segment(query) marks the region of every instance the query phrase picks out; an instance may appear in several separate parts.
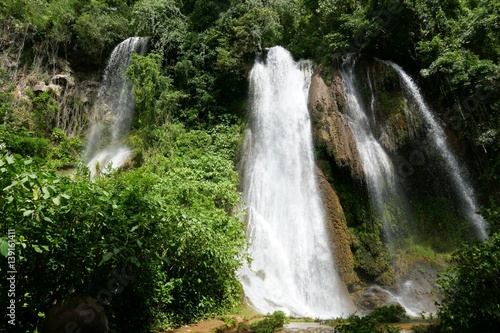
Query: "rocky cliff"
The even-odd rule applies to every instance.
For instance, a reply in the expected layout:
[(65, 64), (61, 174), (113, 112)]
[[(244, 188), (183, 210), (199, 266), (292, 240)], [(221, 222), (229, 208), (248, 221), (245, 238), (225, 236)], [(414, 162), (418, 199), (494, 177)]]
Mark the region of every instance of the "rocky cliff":
[(343, 87), (339, 77), (337, 75), (332, 85), (328, 87), (320, 75), (323, 67), (318, 65), (312, 76), (309, 94), (309, 108), (312, 116), (313, 138), (316, 147), (324, 151), (328, 157), (334, 160), (338, 167), (343, 168), (348, 168), (354, 178), (362, 179), (363, 175), (362, 165), (357, 152), (353, 135), (349, 126), (347, 116), (339, 111), (345, 104), (343, 97)]
[(337, 195), (331, 185), (327, 180), (321, 170), (317, 167), (317, 179), (323, 199), (323, 203), (326, 214), (326, 221), (331, 240), (331, 245), (337, 264), (337, 268), (342, 279), (347, 286), (350, 292), (356, 291), (359, 287), (360, 282), (354, 270), (354, 258), (350, 248), (350, 236), (347, 227), (344, 212)]

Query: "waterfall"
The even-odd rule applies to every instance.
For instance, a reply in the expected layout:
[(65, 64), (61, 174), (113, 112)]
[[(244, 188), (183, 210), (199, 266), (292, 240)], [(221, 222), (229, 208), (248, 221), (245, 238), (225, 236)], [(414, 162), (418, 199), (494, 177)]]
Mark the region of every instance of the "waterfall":
[(429, 128), (429, 134), (433, 141), (438, 152), (442, 158), (445, 164), (455, 190), (458, 194), (463, 205), (466, 214), (476, 230), (478, 237), (484, 240), (487, 236), (486, 227), (486, 223), (482, 217), (477, 213), (479, 209), (475, 198), (475, 194), (465, 175), (465, 170), (461, 167), (449, 146), (444, 131), (425, 102), (418, 88), (409, 75), (405, 73), (401, 67), (394, 63), (387, 61), (382, 61), (396, 70), (403, 82), (405, 88), (418, 105), (418, 110)]
[(346, 289), (337, 272), (325, 224), (325, 214), (315, 174), (311, 127), (307, 105), (307, 95), (312, 65), (309, 61), (294, 62), (289, 52), (280, 47), (273, 47), (268, 52), (266, 61), (256, 61), (250, 75), (250, 86), (252, 97), (251, 124), (245, 139), (243, 174), (243, 195), (248, 207), (248, 220), (247, 231), (250, 242), (249, 252), (252, 260), (239, 271), (240, 277), (246, 296), (257, 311), (265, 313), (281, 310), (289, 315), (328, 318), (348, 315), (354, 311), (354, 307)]
[[(357, 149), (361, 160), (372, 208), (376, 218), (381, 221), (387, 246), (394, 251), (396, 243), (405, 237), (400, 232), (406, 228), (402, 228), (409, 219), (405, 207), (406, 198), (404, 194), (399, 191), (395, 176), (394, 167), (388, 155), (375, 137), (367, 113), (361, 101), (354, 72), (355, 60), (349, 55), (340, 71), (345, 89), (349, 122), (356, 144)], [(374, 102), (373, 89), (370, 110), (373, 122), (375, 122), (373, 107)], [(368, 76), (369, 85), (372, 90), (371, 81)]]
[(117, 168), (124, 164), (132, 152), (122, 141), (129, 131), (134, 108), (134, 102), (131, 93), (131, 89), (124, 76), (134, 53), (144, 54), (146, 50), (148, 39), (139, 37), (130, 37), (116, 46), (111, 55), (99, 90), (91, 121), (91, 125), (84, 156), (84, 160), (91, 171), (92, 178), (96, 176), (98, 168), (104, 172), (110, 163), (112, 168)]
[[(373, 85), (368, 71), (367, 81), (371, 94), (369, 109), (363, 105), (362, 100), (354, 71), (356, 62), (352, 55), (348, 55), (343, 64), (340, 73), (344, 86), (347, 104), (347, 112), (349, 119), (349, 125), (353, 134), (359, 156), (361, 160), (371, 206), (375, 218), (381, 222), (385, 239), (385, 244), (392, 256), (404, 246), (405, 239), (411, 236), (413, 216), (409, 207), (406, 195), (399, 185), (391, 159), (375, 136), (373, 126), (377, 126), (375, 114), (375, 99)], [(387, 295), (388, 302), (394, 301), (403, 306), (409, 315), (416, 316), (423, 311), (436, 311), (431, 302), (421, 296), (427, 293), (426, 289), (421, 287), (414, 281), (410, 279), (405, 281), (396, 281), (397, 287), (391, 291), (375, 286), (370, 287), (365, 293), (369, 295), (371, 287), (380, 290)], [(395, 262), (391, 263), (396, 266)]]

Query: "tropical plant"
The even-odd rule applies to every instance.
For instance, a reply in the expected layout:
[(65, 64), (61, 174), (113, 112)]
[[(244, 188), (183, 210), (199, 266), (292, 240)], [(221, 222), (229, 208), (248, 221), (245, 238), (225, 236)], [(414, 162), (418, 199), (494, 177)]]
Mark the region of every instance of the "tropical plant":
[(459, 333), (475, 331), (480, 332), (496, 332), (500, 324), (500, 307), (499, 303), (500, 293), (500, 277), (498, 273), (500, 269), (500, 234), (496, 233), (482, 243), (468, 244), (453, 254), (452, 259), (453, 266), (451, 266), (438, 282), (444, 293), (444, 298), (439, 304), (438, 315), (441, 323), (441, 327), (445, 330)]

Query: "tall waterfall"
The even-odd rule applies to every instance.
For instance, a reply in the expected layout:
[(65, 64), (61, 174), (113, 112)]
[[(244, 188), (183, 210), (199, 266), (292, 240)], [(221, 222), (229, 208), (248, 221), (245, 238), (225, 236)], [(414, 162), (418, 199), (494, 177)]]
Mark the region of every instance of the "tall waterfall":
[(269, 49), (265, 63), (257, 60), (251, 72), (250, 85), (252, 96), (251, 125), (246, 137), (243, 172), (244, 184), (243, 195), (248, 207), (248, 223), (247, 230), (250, 241), (251, 263), (240, 269), (240, 278), (246, 295), (256, 310), (265, 313), (281, 310), (290, 315), (328, 318), (351, 314), (355, 308), (338, 274), (329, 243), (322, 201), (316, 181), (310, 118), (306, 102), (312, 64), (308, 62), (294, 62), (289, 52), (279, 46)]
[(437, 150), (445, 163), (449, 175), (457, 193), (460, 197), (466, 214), (476, 230), (478, 237), (484, 240), (487, 236), (486, 227), (486, 223), (482, 217), (477, 213), (479, 209), (475, 197), (474, 191), (465, 174), (465, 170), (461, 167), (452, 151), (447, 143), (446, 136), (442, 128), (425, 102), (418, 88), (409, 75), (405, 73), (401, 67), (389, 61), (382, 61), (396, 70), (403, 82), (405, 87), (417, 104), (418, 109), (429, 128), (429, 134), (435, 144)]
[[(394, 168), (390, 158), (373, 134), (372, 125), (376, 125), (373, 107), (374, 101), (373, 90), (371, 95), (370, 116), (371, 120), (367, 117), (368, 113), (359, 94), (354, 72), (355, 60), (350, 57), (344, 63), (340, 72), (344, 85), (348, 108), (349, 124), (353, 133), (359, 155), (361, 160), (372, 208), (376, 218), (381, 220), (387, 245), (391, 248), (395, 248), (397, 241), (402, 240), (402, 235), (397, 232), (404, 230), (403, 226), (410, 219), (407, 215), (405, 208), (405, 195), (399, 190), (396, 182)], [(370, 77), (367, 78), (372, 89)]]
[(131, 89), (124, 76), (129, 65), (133, 53), (145, 54), (148, 40), (140, 37), (131, 37), (117, 45), (111, 55), (100, 87), (91, 122), (91, 127), (85, 152), (84, 159), (94, 178), (99, 168), (105, 170), (110, 163), (112, 168), (116, 168), (124, 164), (131, 153), (130, 149), (122, 142), (129, 130), (134, 108), (134, 102), (131, 93)]

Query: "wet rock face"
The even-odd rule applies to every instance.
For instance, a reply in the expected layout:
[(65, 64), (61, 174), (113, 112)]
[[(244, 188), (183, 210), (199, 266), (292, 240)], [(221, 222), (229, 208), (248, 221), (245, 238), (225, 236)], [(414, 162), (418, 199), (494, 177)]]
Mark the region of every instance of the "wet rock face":
[(349, 126), (347, 116), (341, 113), (339, 110), (345, 102), (333, 96), (342, 96), (342, 84), (339, 77), (334, 78), (331, 88), (328, 87), (320, 76), (321, 67), (320, 65), (311, 78), (311, 83), (309, 93), (309, 107), (312, 118), (313, 137), (316, 147), (323, 149), (328, 156), (335, 160), (338, 167), (345, 167), (349, 168), (353, 177), (358, 179), (362, 179), (363, 175), (362, 165), (358, 155), (353, 135)]
[(391, 298), (389, 293), (385, 290), (378, 286), (371, 286), (365, 290), (361, 296), (359, 301), (357, 305), (358, 305), (359, 309), (363, 311), (370, 311), (377, 307), (382, 306), (388, 304)]
[(438, 287), (436, 282), (438, 267), (433, 267), (428, 263), (416, 261), (412, 264), (405, 273), (398, 277), (398, 282), (395, 287), (387, 289), (377, 285), (373, 285), (365, 289), (359, 298), (357, 306), (361, 311), (368, 312), (377, 307), (392, 304), (398, 304), (404, 307), (408, 315), (416, 318), (421, 312), (434, 313), (438, 310), (435, 304), (436, 300), (440, 299), (440, 295), (435, 293)]
[(353, 292), (357, 290), (360, 282), (357, 276), (354, 272), (354, 259), (350, 247), (350, 239), (344, 214), (344, 212), (337, 195), (329, 183), (320, 169), (317, 169), (317, 180), (323, 199), (323, 203), (325, 210), (327, 227), (330, 237), (330, 241), (338, 271), (343, 281), (347, 286), (349, 292)]

